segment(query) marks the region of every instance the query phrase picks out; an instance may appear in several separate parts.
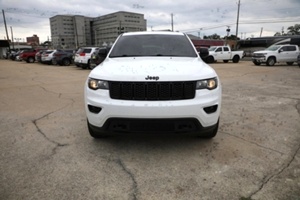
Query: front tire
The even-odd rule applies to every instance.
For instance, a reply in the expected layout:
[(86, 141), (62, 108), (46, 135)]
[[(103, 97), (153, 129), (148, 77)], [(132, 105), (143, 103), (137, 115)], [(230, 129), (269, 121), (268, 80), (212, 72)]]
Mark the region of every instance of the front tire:
[(52, 59), (51, 63), (52, 61), (52, 65), (57, 65), (58, 64), (55, 58), (54, 60)]
[(214, 57), (212, 56), (208, 56), (210, 57), (207, 57), (206, 61), (207, 59), (207, 63), (214, 63)]
[(69, 66), (71, 63), (72, 62), (68, 59), (63, 59), (62, 64), (65, 66)]
[(36, 60), (32, 57), (29, 57), (27, 60), (28, 63), (32, 63)]
[(277, 62), (276, 61), (274, 57), (270, 57), (270, 59), (269, 57), (266, 63), (267, 66), (275, 66), (273, 65)]

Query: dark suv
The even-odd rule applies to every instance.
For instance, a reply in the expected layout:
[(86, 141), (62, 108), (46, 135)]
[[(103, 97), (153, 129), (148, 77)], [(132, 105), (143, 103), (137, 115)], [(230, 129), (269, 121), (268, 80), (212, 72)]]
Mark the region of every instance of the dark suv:
[(96, 68), (95, 67), (98, 65), (103, 62), (111, 47), (101, 47), (95, 51), (94, 52), (91, 57), (90, 62), (90, 69)]
[(201, 58), (204, 62), (208, 63), (208, 60), (207, 59), (209, 55), (209, 51), (207, 47), (200, 47), (198, 48), (197, 49), (197, 50)]
[(57, 64), (63, 66), (61, 65), (65, 66), (69, 66), (72, 62), (73, 64), (73, 60), (74, 50), (69, 50), (63, 49), (65, 50), (57, 50), (53, 55), (52, 60), (52, 64), (55, 65)]

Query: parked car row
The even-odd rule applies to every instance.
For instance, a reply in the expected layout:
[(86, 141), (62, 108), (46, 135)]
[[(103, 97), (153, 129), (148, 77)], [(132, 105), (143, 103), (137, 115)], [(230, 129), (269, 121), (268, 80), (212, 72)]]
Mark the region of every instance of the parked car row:
[(11, 52), (9, 57), (11, 60), (24, 61), (29, 62), (27, 63), (39, 62), (44, 64), (55, 65), (68, 66), (72, 64), (83, 69), (92, 69), (101, 63), (105, 58), (107, 54), (111, 47), (80, 47), (77, 51), (72, 49), (28, 49), (15, 52)]
[[(25, 61), (29, 63), (36, 62), (47, 64), (57, 65), (64, 66), (68, 66), (72, 64), (83, 69), (93, 69), (102, 62), (105, 58), (111, 47), (82, 47), (77, 50), (70, 49), (22, 49), (18, 51), (11, 51), (7, 56), (8, 59), (19, 61)], [(269, 66), (273, 65), (277, 62), (286, 62), (289, 66), (296, 62), (300, 68), (300, 53), (298, 45), (276, 45), (270, 47), (264, 51), (254, 52), (252, 57), (252, 61), (255, 65), (259, 65), (263, 63)], [(197, 49), (203, 61), (207, 63), (211, 63), (217, 60), (215, 57), (212, 62), (211, 58), (210, 60), (212, 54), (207, 47), (202, 47)], [(244, 55), (235, 59), (231, 56), (233, 62), (238, 62), (240, 58), (244, 57)], [(224, 62), (228, 62), (228, 59), (225, 59)]]
[[(76, 50), (69, 50), (43, 49), (25, 49), (27, 50), (22, 50), (14, 52), (11, 52), (8, 58), (12, 60), (21, 61), (25, 61), (29, 63), (38, 62), (46, 64), (59, 64), (68, 66), (69, 65), (73, 62), (72, 58), (75, 51)], [(57, 56), (62, 54), (64, 53), (68, 53), (68, 61), (60, 62), (60, 60), (58, 60), (62, 57)]]

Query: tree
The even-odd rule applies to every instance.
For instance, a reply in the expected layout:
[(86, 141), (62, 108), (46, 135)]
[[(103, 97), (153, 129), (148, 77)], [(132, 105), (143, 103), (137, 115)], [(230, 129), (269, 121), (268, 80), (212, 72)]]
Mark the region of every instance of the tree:
[(240, 40), (240, 38), (235, 36), (236, 35), (231, 35), (227, 37), (226, 35), (223, 39), (227, 39), (226, 38), (229, 40), (237, 40), (235, 39)]
[(300, 35), (300, 24), (296, 24), (293, 26), (291, 26), (287, 28), (288, 32), (288, 34), (296, 35)]
[(273, 35), (276, 36), (281, 36), (281, 33), (279, 32), (277, 32)]
[(204, 39), (221, 39), (220, 35), (219, 35), (215, 33), (215, 34), (208, 36), (204, 36)]

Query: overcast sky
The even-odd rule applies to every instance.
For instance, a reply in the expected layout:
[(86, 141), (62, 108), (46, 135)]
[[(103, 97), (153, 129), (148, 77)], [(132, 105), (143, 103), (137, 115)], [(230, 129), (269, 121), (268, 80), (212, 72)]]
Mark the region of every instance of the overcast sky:
[[(238, 0), (133, 0), (51, 0), (0, 0), (0, 8), (4, 11), (8, 30), (9, 38), (11, 38), (11, 26), (14, 38), (20, 38), (25, 41), (27, 37), (37, 34), (40, 38), (41, 42), (51, 39), (49, 18), (59, 14), (73, 14), (94, 17), (100, 16), (120, 11), (126, 11), (144, 14), (144, 16), (147, 21), (147, 31), (156, 30), (171, 29), (171, 15), (173, 12), (173, 18), (174, 30), (184, 32), (198, 36), (209, 35), (216, 33), (223, 37), (227, 34), (226, 30), (228, 25), (230, 28), (230, 35), (236, 33), (236, 28), (238, 5)], [(240, 7), (238, 33), (238, 37), (242, 38), (255, 37), (259, 37), (262, 29), (262, 36), (272, 36), (277, 32), (286, 31), (287, 28), (296, 24), (300, 24), (300, 0), (240, 0)], [(6, 38), (3, 15), (0, 16), (0, 39)]]

